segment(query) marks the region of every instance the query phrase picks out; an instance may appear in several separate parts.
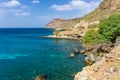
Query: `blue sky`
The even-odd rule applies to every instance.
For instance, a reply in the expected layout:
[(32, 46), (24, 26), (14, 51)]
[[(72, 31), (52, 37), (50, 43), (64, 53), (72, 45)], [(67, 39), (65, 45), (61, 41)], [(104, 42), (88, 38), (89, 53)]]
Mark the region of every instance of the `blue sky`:
[(17, 28), (21, 27), (22, 28), (31, 27), (36, 28), (43, 27), (49, 22), (53, 19), (56, 18), (66, 18), (66, 19), (79, 17), (83, 16), (88, 13), (95, 9), (100, 3), (103, 0), (0, 0), (0, 28), (8, 28), (12, 27)]

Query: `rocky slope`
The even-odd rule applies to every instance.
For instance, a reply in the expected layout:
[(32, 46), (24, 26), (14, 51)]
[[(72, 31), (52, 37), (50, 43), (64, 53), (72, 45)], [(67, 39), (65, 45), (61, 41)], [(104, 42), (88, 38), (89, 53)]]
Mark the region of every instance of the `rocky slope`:
[(88, 66), (84, 68), (83, 69), (82, 71), (77, 73), (74, 79), (75, 80), (120, 80), (120, 45), (116, 47), (108, 54), (106, 54), (106, 55), (101, 61), (97, 62), (94, 64), (90, 66)]
[(67, 28), (75, 26), (76, 23), (79, 22), (79, 18), (73, 19), (63, 19), (57, 18), (55, 19), (45, 26), (48, 28), (56, 28), (54, 29), (58, 28), (62, 29), (60, 28), (64, 29), (62, 28)]
[[(81, 18), (73, 19), (63, 20), (65, 19), (55, 19), (51, 22), (48, 24), (47, 25), (48, 28), (62, 29), (64, 29), (62, 28), (67, 29), (60, 34), (60, 35), (65, 36), (63, 35), (68, 35), (67, 32), (69, 33), (72, 32), (74, 33), (71, 35), (75, 35), (74, 32), (76, 31), (73, 31), (77, 29), (80, 31), (76, 34), (81, 34), (79, 35), (84, 36), (88, 29), (91, 28), (96, 28), (96, 26), (99, 22), (100, 20), (109, 16), (110, 15), (116, 13), (114, 14), (119, 14), (120, 12), (120, 0), (103, 0), (101, 4), (100, 4), (98, 8), (97, 8), (93, 11), (87, 15)], [(68, 29), (70, 28), (71, 30)]]

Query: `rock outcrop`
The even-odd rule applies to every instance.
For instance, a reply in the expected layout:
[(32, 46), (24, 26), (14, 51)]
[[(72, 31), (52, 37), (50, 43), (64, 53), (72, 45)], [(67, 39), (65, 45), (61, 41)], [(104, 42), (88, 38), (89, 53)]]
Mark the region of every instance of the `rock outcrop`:
[(46, 25), (47, 28), (50, 28), (61, 29), (73, 27), (79, 20), (79, 18), (71, 19), (63, 19), (57, 18), (55, 19)]
[(106, 55), (102, 60), (97, 62), (94, 64), (90, 66), (88, 66), (84, 68), (83, 69), (82, 71), (77, 73), (74, 79), (75, 80), (120, 80), (120, 45), (116, 47), (108, 54), (106, 54)]

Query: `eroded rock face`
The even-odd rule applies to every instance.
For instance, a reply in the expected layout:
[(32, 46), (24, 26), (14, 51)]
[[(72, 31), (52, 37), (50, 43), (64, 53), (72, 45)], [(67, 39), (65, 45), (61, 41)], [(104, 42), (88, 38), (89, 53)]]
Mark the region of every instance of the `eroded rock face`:
[(87, 55), (91, 54), (91, 53), (95, 55), (96, 56), (102, 55), (100, 54), (103, 53), (109, 53), (112, 49), (113, 47), (111, 43), (101, 43), (103, 44), (90, 45), (84, 46), (85, 48), (84, 54)]
[(103, 4), (104, 3), (102, 6), (103, 9), (111, 8), (112, 7), (113, 9), (113, 6), (115, 10), (117, 7), (118, 6), (120, 6), (120, 0), (104, 0)]

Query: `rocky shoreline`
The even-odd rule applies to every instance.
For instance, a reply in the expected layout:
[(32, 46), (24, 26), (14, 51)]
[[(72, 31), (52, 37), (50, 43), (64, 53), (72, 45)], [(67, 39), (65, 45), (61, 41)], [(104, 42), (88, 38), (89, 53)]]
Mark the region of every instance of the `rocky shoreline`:
[(60, 36), (50, 35), (48, 36), (42, 36), (42, 38), (48, 38), (59, 39), (63, 39), (76, 40), (82, 40), (78, 38), (73, 37), (75, 38), (66, 36)]
[(84, 67), (82, 71), (77, 73), (75, 76), (74, 80), (120, 80), (120, 45), (114, 48), (113, 49), (112, 51), (107, 54), (99, 61), (89, 66), (85, 67)]
[[(74, 50), (73, 53), (74, 54), (76, 54), (74, 51), (77, 51), (77, 55), (78, 54), (81, 53), (85, 55), (86, 56), (85, 61), (88, 65), (89, 66), (84, 67), (82, 71), (77, 73), (74, 78), (74, 80), (118, 80), (120, 79), (119, 75), (120, 77), (120, 66), (119, 68), (120, 64), (120, 45), (116, 45), (115, 47), (115, 44), (118, 44), (119, 40), (114, 44), (110, 43), (104, 43), (93, 45), (94, 44), (88, 45), (84, 45), (83, 43), (84, 50), (80, 51), (81, 50)], [(62, 39), (66, 39), (79, 40), (81, 39), (69, 37), (63, 36), (65, 37), (58, 37), (54, 35), (49, 35), (51, 36), (45, 36), (42, 38), (49, 38)], [(72, 57), (71, 56), (70, 54), (70, 58), (73, 58), (74, 58), (73, 54)]]

